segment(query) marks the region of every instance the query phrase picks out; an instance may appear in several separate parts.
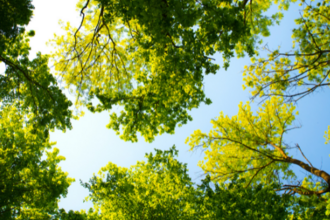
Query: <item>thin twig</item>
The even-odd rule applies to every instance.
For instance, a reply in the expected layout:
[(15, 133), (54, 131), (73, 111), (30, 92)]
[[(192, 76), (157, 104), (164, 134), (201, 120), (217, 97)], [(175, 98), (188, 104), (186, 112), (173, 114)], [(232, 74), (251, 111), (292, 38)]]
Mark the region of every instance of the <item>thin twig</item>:
[(313, 165), (311, 163), (305, 156), (300, 147), (299, 144), (296, 144), (296, 146), (300, 151), (302, 155), (313, 169), (314, 169)]

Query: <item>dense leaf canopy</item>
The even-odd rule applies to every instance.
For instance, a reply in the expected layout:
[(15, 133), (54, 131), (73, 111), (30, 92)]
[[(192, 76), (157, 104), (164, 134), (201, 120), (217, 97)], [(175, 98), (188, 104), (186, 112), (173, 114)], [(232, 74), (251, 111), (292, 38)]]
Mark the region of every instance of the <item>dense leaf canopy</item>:
[(59, 88), (55, 77), (50, 73), (48, 65), (48, 56), (38, 53), (36, 58), (31, 61), (29, 59), (29, 52), (30, 48), (29, 43), (29, 37), (33, 36), (35, 32), (31, 31), (28, 33), (18, 35), (14, 40), (6, 39), (4, 51), (0, 51), (0, 61), (6, 65), (5, 73), (0, 76), (0, 86), (1, 84), (0, 99), (3, 105), (3, 106), (10, 105), (17, 100), (21, 102), (20, 109), (33, 113), (35, 116), (32, 120), (38, 121), (39, 125), (48, 129), (52, 129), (57, 128), (63, 130), (71, 127), (70, 119), (72, 116), (71, 110), (68, 109), (72, 104), (66, 97)]
[[(255, 53), (254, 49), (259, 36), (269, 36), (268, 26), (280, 20), (281, 12), (276, 13), (271, 16), (266, 16), (265, 12), (272, 5), (272, 1), (250, 1), (214, 0), (193, 1), (189, 0), (179, 1), (175, 0), (151, 1), (137, 0), (133, 1), (99, 0), (85, 1), (81, 0), (78, 5), (83, 16), (81, 24), (78, 28), (72, 27), (68, 24), (63, 26), (68, 34), (64, 36), (57, 36), (53, 43), (58, 49), (54, 56), (57, 73), (62, 76), (68, 87), (75, 88), (78, 103), (86, 105), (92, 112), (112, 109), (113, 104), (123, 106), (123, 110), (119, 113), (111, 113), (109, 127), (120, 133), (122, 128), (122, 140), (137, 141), (136, 133), (139, 132), (148, 142), (152, 141), (157, 134), (168, 133), (174, 133), (175, 125), (185, 124), (192, 119), (187, 111), (199, 106), (203, 102), (209, 105), (212, 101), (205, 97), (203, 89), (203, 77), (210, 73), (215, 74), (220, 67), (211, 56), (217, 52), (221, 53), (224, 60), (223, 65), (225, 69), (229, 66), (229, 59), (234, 56), (234, 51), (240, 57), (246, 53), (251, 56)], [(98, 98), (100, 104), (95, 107), (90, 101), (94, 98)], [(280, 7), (287, 9), (289, 1), (281, 1)]]
[[(57, 36), (51, 42), (57, 49), (51, 56), (55, 63), (55, 72), (66, 84), (66, 89), (76, 94), (76, 107), (84, 106), (93, 112), (112, 111), (114, 106), (121, 106), (121, 113), (111, 112), (108, 128), (115, 130), (123, 140), (136, 142), (138, 132), (150, 143), (157, 134), (174, 133), (175, 128), (193, 119), (187, 112), (203, 103), (210, 104), (211, 100), (205, 97), (202, 81), (207, 74), (216, 74), (221, 67), (228, 69), (231, 57), (252, 56), (252, 65), (244, 67), (243, 79), (245, 83), (242, 87), (251, 89), (252, 98), (264, 97), (262, 104), (255, 113), (251, 110), (253, 103), (240, 104), (238, 114), (230, 117), (221, 112), (219, 117), (212, 120), (213, 128), (208, 134), (197, 129), (187, 140), (193, 150), (201, 146), (205, 151), (205, 158), (199, 164), (206, 174), (200, 185), (193, 183), (188, 174), (187, 166), (176, 159), (178, 152), (174, 146), (167, 151), (156, 150), (155, 154), (146, 154), (146, 159), (129, 168), (120, 167), (110, 162), (86, 183), (80, 182), (91, 194), (85, 199), (94, 202), (94, 209), (77, 211), (59, 209), (57, 204), (60, 197), (66, 196), (69, 185), (74, 181), (58, 165), (64, 158), (49, 140), (49, 130), (71, 128), (72, 104), (63, 93), (48, 65), (49, 56), (38, 53), (35, 59), (29, 59), (29, 40), (35, 31), (25, 32), (24, 27), (31, 19), (33, 7), (30, 0), (0, 0), (0, 64), (5, 64), (5, 71), (0, 77), (0, 219), (100, 220), (107, 219), (328, 219), (330, 214), (330, 173), (313, 166), (297, 144), (297, 148), (306, 161), (299, 160), (289, 153), (289, 146), (285, 143), (286, 133), (295, 127), (296, 112), (294, 102), (320, 88), (327, 88), (330, 84), (329, 58), (330, 54), (329, 42), (330, 0), (325, 0), (307, 3), (301, 0), (301, 17), (296, 20), (297, 28), (293, 29), (293, 51), (285, 53), (268, 49), (268, 58), (263, 57), (258, 48), (259, 38), (269, 36), (269, 26), (279, 22), (282, 17), (281, 10), (287, 10), (292, 0), (196, 0), (80, 0), (77, 5), (82, 17), (80, 27), (72, 27), (69, 23), (63, 26), (67, 35)], [(302, 182), (295, 181), (296, 175), (291, 168), (293, 163), (308, 173)], [(330, 140), (330, 125), (324, 136), (327, 144)], [(276, 3), (279, 9), (270, 16), (269, 10)], [(222, 54), (223, 62), (216, 61), (213, 57), (217, 53)], [(100, 104), (93, 104), (95, 97)]]
[(29, 38), (34, 35), (34, 31), (24, 33), (24, 26), (30, 21), (33, 7), (30, 1), (2, 1), (0, 3), (0, 63), (5, 66), (5, 71), (0, 76), (0, 177), (0, 219), (51, 219), (58, 211), (58, 202), (61, 196), (65, 197), (69, 186), (73, 179), (68, 178), (68, 174), (62, 171), (58, 164), (64, 157), (58, 155), (59, 150), (55, 148), (51, 149), (54, 144), (49, 142), (49, 130), (57, 128), (65, 131), (66, 128), (71, 128), (72, 113), (69, 109), (71, 103), (65, 96), (59, 88), (56, 80), (49, 70), (48, 63), (48, 56), (38, 53), (36, 59), (29, 60)]
[[(27, 123), (28, 119), (34, 116), (31, 114), (24, 114), (17, 106), (15, 102), (13, 106), (6, 106), (1, 108), (0, 123), (0, 141), (1, 145), (0, 152), (0, 219), (50, 219), (51, 215), (55, 213), (57, 209), (57, 203), (61, 195), (65, 197), (68, 188), (73, 179), (67, 177), (67, 174), (61, 170), (58, 164), (64, 157), (58, 155), (59, 150), (55, 148), (51, 151), (45, 151), (55, 144), (49, 142), (49, 138), (45, 138), (44, 130), (32, 123)], [(45, 152), (46, 158), (40, 159)]]
[[(295, 20), (299, 28), (293, 29), (293, 52), (282, 53), (264, 48), (270, 52), (267, 59), (257, 56), (252, 58), (252, 65), (246, 66), (243, 74), (245, 83), (242, 88), (251, 87), (253, 98), (264, 97), (263, 104), (256, 113), (251, 112), (251, 103), (240, 104), (238, 114), (230, 118), (221, 112), (220, 116), (212, 122), (214, 129), (207, 134), (197, 130), (187, 140), (193, 150), (200, 146), (205, 148), (205, 159), (199, 163), (206, 173), (210, 173), (213, 180), (220, 183), (232, 180), (233, 176), (237, 175), (241, 178), (249, 179), (247, 186), (260, 183), (269, 184), (275, 181), (291, 180), (281, 186), (280, 190), (292, 195), (298, 194), (299, 206), (292, 206), (296, 216), (300, 219), (323, 219), (330, 214), (329, 198), (330, 186), (330, 175), (324, 170), (314, 167), (302, 151), (298, 143), (296, 146), (307, 163), (290, 156), (288, 150), (291, 146), (285, 144), (285, 134), (295, 127), (294, 122), (296, 114), (294, 103), (284, 103), (290, 101), (296, 101), (322, 87), (326, 88), (330, 85), (329, 66), (329, 1), (325, 0), (316, 3), (301, 1), (302, 13), (300, 18)], [(292, 163), (305, 170), (308, 174), (303, 181), (295, 181), (295, 173), (289, 168)], [(329, 143), (329, 127), (325, 134), (326, 144)], [(317, 182), (312, 176), (318, 177)]]
[(1, 19), (0, 28), (0, 52), (4, 46), (3, 42), (5, 38), (13, 39), (20, 33), (24, 32), (23, 26), (28, 24), (32, 16), (32, 11), (35, 7), (31, 4), (31, 0), (0, 0), (0, 21)]
[(156, 154), (146, 154), (147, 162), (139, 162), (134, 166), (127, 168), (118, 167), (114, 164), (110, 163), (105, 167), (101, 168), (98, 176), (94, 176), (89, 183), (82, 184), (91, 191), (88, 199), (92, 200), (96, 208), (100, 213), (99, 219), (224, 219), (285, 219), (289, 214), (287, 210), (290, 201), (288, 196), (278, 196), (272, 189), (277, 186), (271, 185), (264, 187), (260, 185), (254, 188), (244, 188), (244, 180), (236, 181), (226, 185), (225, 184), (212, 186), (209, 176), (202, 180), (202, 184), (196, 187), (191, 181), (187, 173), (186, 165), (177, 161), (174, 157), (179, 152), (173, 147), (168, 151), (156, 150)]
[(280, 163), (287, 157), (286, 146), (283, 142), (283, 136), (288, 130), (292, 129), (291, 125), (295, 118), (294, 109), (295, 107), (291, 104), (282, 104), (281, 100), (276, 97), (265, 103), (259, 110), (256, 115), (252, 112), (249, 103), (244, 106), (240, 104), (238, 114), (230, 118), (221, 112), (219, 117), (211, 122), (216, 129), (211, 130), (209, 134), (202, 133), (200, 130), (196, 130), (187, 140), (192, 148), (199, 146), (206, 148), (205, 155), (208, 160), (200, 164), (205, 171), (212, 173), (212, 177), (220, 182), (225, 182), (229, 180), (238, 173), (244, 178), (252, 177), (250, 182), (264, 182), (269, 183), (278, 177), (273, 174), (273, 170), (285, 171), (288, 176), (293, 174), (287, 171), (288, 163)]

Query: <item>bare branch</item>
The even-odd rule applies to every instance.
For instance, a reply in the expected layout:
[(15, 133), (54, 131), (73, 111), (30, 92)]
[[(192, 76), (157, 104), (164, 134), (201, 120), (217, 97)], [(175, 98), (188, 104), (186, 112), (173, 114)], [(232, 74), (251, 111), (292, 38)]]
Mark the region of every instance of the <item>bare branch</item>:
[(300, 151), (302, 155), (310, 165), (313, 169), (314, 168), (310, 161), (306, 158), (299, 145), (297, 143), (296, 146)]

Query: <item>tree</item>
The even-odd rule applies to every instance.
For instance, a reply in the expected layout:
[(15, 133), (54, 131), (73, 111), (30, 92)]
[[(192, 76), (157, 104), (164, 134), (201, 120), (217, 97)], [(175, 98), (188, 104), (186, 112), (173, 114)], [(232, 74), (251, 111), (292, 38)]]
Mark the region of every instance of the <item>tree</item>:
[[(57, 203), (60, 197), (67, 195), (67, 189), (74, 179), (68, 178), (68, 174), (63, 172), (57, 164), (66, 158), (58, 155), (59, 150), (55, 148), (51, 151), (45, 151), (52, 147), (54, 143), (49, 142), (49, 138), (44, 136), (44, 128), (32, 123), (28, 123), (30, 118), (34, 117), (33, 113), (25, 114), (16, 105), (8, 106), (1, 107), (0, 124), (0, 141), (1, 145), (0, 152), (0, 219), (50, 219), (52, 215), (56, 213), (57, 209)], [(40, 159), (44, 153), (47, 158)]]
[(330, 49), (329, 45), (330, 33), (330, 14), (329, 16), (330, 6), (328, 0), (324, 0), (314, 4), (312, 2), (308, 3), (302, 0), (300, 4), (303, 8), (301, 13), (301, 17), (295, 20), (298, 27), (293, 30), (293, 51), (282, 53), (278, 50), (272, 51), (266, 47), (265, 49), (269, 51), (268, 58), (259, 57), (253, 57), (253, 65), (245, 67), (244, 76), (245, 86), (253, 89), (252, 92), (253, 97), (262, 96), (260, 97), (281, 96), (290, 101), (297, 101), (319, 89), (330, 86)]
[(45, 131), (48, 135), (48, 130), (56, 128), (63, 130), (67, 128), (71, 128), (72, 111), (68, 108), (73, 104), (66, 97), (58, 86), (55, 77), (50, 73), (48, 65), (48, 56), (38, 53), (36, 58), (30, 61), (28, 57), (30, 48), (29, 43), (29, 38), (34, 35), (34, 31), (29, 31), (31, 32), (19, 34), (14, 40), (5, 38), (5, 49), (0, 52), (0, 62), (4, 62), (6, 69), (5, 74), (0, 76), (0, 83), (1, 87), (0, 94), (0, 99), (3, 105), (1, 106), (11, 105), (18, 100), (20, 104), (19, 108), (25, 111), (33, 112), (35, 116), (32, 120), (36, 121), (43, 127), (47, 129)]
[[(282, 16), (280, 12), (267, 17), (264, 13), (273, 4), (271, 0), (264, 1), (240, 0), (242, 1), (222, 0), (183, 1), (169, 0), (158, 1), (154, 0), (117, 1), (113, 0), (81, 0), (78, 4), (82, 17), (81, 25), (77, 28), (71, 27), (69, 23), (64, 27), (67, 32), (67, 36), (57, 36), (52, 43), (59, 49), (53, 54), (56, 64), (57, 75), (62, 76), (68, 87), (76, 90), (77, 105), (85, 105), (93, 112), (111, 110), (113, 105), (119, 105), (124, 107), (119, 116), (112, 112), (108, 127), (114, 129), (119, 135), (122, 128), (122, 140), (137, 141), (136, 133), (140, 132), (147, 142), (151, 142), (157, 134), (168, 133), (173, 133), (176, 126), (185, 124), (192, 119), (187, 110), (198, 107), (200, 103), (210, 104), (211, 100), (205, 97), (203, 90), (203, 76), (211, 73), (215, 74), (219, 67), (211, 56), (218, 52), (222, 53), (224, 61), (223, 66), (225, 70), (229, 65), (230, 58), (234, 56), (234, 50), (239, 58), (247, 54), (252, 57), (259, 36), (269, 36), (268, 26), (279, 21)], [(279, 3), (279, 7), (287, 10), (290, 0), (284, 0)], [(94, 107), (91, 102), (94, 97), (101, 103)]]
[(60, 196), (66, 197), (68, 187), (74, 179), (68, 178), (58, 165), (59, 161), (66, 159), (58, 155), (59, 150), (55, 148), (51, 151), (46, 151), (55, 144), (49, 142), (49, 131), (56, 128), (65, 131), (66, 128), (71, 128), (72, 111), (68, 109), (72, 104), (65, 96), (57, 85), (57, 81), (49, 71), (48, 62), (48, 56), (38, 53), (36, 58), (30, 61), (29, 57), (29, 38), (34, 35), (34, 31), (24, 33), (24, 26), (30, 21), (33, 7), (30, 1), (15, 0), (11, 1), (1, 0), (0, 5), (0, 15), (1, 19), (0, 30), (0, 62), (5, 65), (5, 73), (0, 75), (0, 128), (0, 215), (0, 219), (52, 219), (58, 212), (57, 204)]
[(28, 24), (32, 16), (32, 11), (35, 7), (31, 4), (31, 0), (0, 0), (0, 18), (1, 22), (0, 27), (0, 51), (2, 51), (4, 46), (4, 42), (5, 38), (13, 39), (19, 34), (24, 32), (23, 26)]
[(284, 143), (284, 134), (296, 127), (292, 126), (295, 117), (295, 105), (283, 103), (283, 99), (274, 97), (265, 102), (256, 114), (252, 113), (249, 102), (244, 106), (240, 104), (238, 114), (230, 118), (221, 112), (220, 116), (215, 120), (211, 121), (215, 129), (211, 130), (209, 134), (203, 133), (198, 129), (187, 139), (192, 149), (200, 146), (205, 148), (205, 161), (201, 161), (200, 165), (203, 170), (211, 175), (213, 181), (220, 183), (224, 183), (230, 181), (237, 175), (241, 178), (247, 179), (246, 187), (261, 183), (266, 185), (283, 180), (293, 179), (296, 177), (295, 173), (291, 170), (289, 165), (294, 164), (300, 167), (312, 175), (319, 177), (318, 182), (313, 182), (311, 176), (306, 176), (304, 181), (293, 184), (281, 184), (281, 188), (277, 190), (293, 195), (297, 193), (301, 195), (300, 199), (305, 202), (309, 200), (314, 201), (313, 206), (318, 209), (325, 208), (329, 202), (330, 190), (330, 175), (325, 171), (314, 167), (305, 156), (297, 143), (296, 147), (300, 150), (307, 163), (288, 155), (289, 146)]
[[(293, 204), (292, 197), (285, 195), (279, 195), (273, 190), (278, 188), (279, 186), (275, 184), (264, 185), (259, 184), (254, 187), (246, 187), (246, 179), (241, 179), (233, 178), (231, 182), (226, 184), (213, 184), (209, 175), (206, 176), (206, 177), (198, 187), (198, 189), (202, 190), (202, 196), (199, 197), (199, 202), (203, 208), (200, 210), (205, 210), (204, 215), (202, 219), (247, 219), (289, 219), (291, 215), (290, 210), (291, 205)], [(306, 207), (300, 207), (302, 211)]]
[(81, 210), (80, 212), (71, 210), (69, 212), (65, 212), (65, 210), (64, 209), (60, 209), (56, 215), (54, 215), (54, 220), (98, 220), (100, 219), (98, 214), (99, 213), (95, 212), (91, 207), (87, 213), (85, 212), (87, 211)]
[[(30, 20), (32, 7), (29, 1), (19, 1), (25, 11), (21, 15), (15, 11), (15, 17), (0, 27), (0, 61), (6, 65), (6, 73), (0, 77), (1, 88), (0, 139), (1, 143), (0, 172), (1, 181), (0, 213), (2, 218), (25, 219), (133, 219), (137, 218), (154, 219), (213, 219), (317, 219), (328, 218), (330, 211), (330, 174), (313, 166), (297, 145), (307, 163), (288, 155), (288, 147), (284, 142), (284, 134), (294, 128), (295, 110), (293, 103), (285, 103), (303, 97), (319, 88), (329, 86), (329, 0), (320, 1), (316, 6), (304, 3), (304, 14), (297, 21), (299, 28), (293, 31), (294, 42), (300, 46), (295, 52), (285, 53), (271, 51), (268, 59), (258, 58), (257, 44), (260, 36), (269, 36), (268, 27), (282, 18), (280, 11), (271, 16), (264, 15), (274, 1), (190, 0), (135, 0), (131, 1), (99, 0), (81, 0), (78, 5), (83, 17), (78, 29), (66, 24), (67, 36), (56, 37), (53, 42), (59, 50), (54, 55), (56, 72), (65, 80), (67, 88), (76, 90), (77, 106), (84, 105), (94, 112), (111, 110), (113, 105), (121, 105), (124, 109), (119, 115), (112, 113), (108, 127), (122, 133), (121, 138), (125, 140), (137, 141), (137, 131), (149, 142), (158, 134), (174, 132), (175, 127), (193, 120), (187, 112), (203, 103), (210, 104), (203, 91), (203, 79), (205, 75), (216, 72), (220, 67), (211, 57), (217, 52), (222, 53), (225, 70), (235, 52), (238, 57), (246, 55), (252, 56), (258, 63), (245, 68), (245, 85), (253, 89), (252, 95), (268, 98), (256, 114), (251, 111), (250, 104), (241, 104), (238, 115), (231, 118), (221, 115), (212, 122), (216, 128), (208, 134), (197, 131), (188, 140), (192, 149), (203, 145), (207, 159), (199, 165), (209, 174), (198, 187), (188, 177), (186, 166), (173, 159), (177, 152), (174, 148), (163, 152), (156, 149), (156, 155), (147, 154), (148, 162), (141, 162), (129, 169), (110, 163), (87, 183), (82, 183), (90, 192), (88, 199), (92, 200), (96, 208), (87, 212), (58, 210), (57, 203), (60, 196), (65, 196), (72, 180), (57, 165), (63, 158), (58, 155), (58, 149), (47, 153), (47, 160), (40, 157), (49, 146), (48, 130), (71, 128), (71, 102), (67, 100), (48, 68), (48, 56), (39, 54), (32, 62), (28, 58), (29, 50), (28, 39), (34, 32), (24, 33), (22, 26)], [(309, 176), (296, 184), (278, 182), (296, 177), (290, 164), (295, 164), (321, 180), (315, 181)], [(287, 9), (290, 1), (284, 0), (279, 3), (280, 9)], [(91, 102), (95, 97), (101, 103), (94, 107)], [(296, 86), (301, 86), (297, 93), (291, 93)], [(325, 136), (329, 143), (330, 127)], [(7, 10), (4, 16), (8, 16), (13, 11)], [(290, 57), (296, 58), (293, 65)]]
[(146, 154), (147, 162), (142, 161), (129, 168), (130, 169), (119, 167), (110, 162), (106, 167), (101, 168), (99, 175), (90, 179), (89, 183), (83, 183), (83, 186), (89, 189), (90, 193), (88, 200), (92, 200), (96, 209), (95, 212), (100, 212), (99, 218), (102, 219), (238, 219), (284, 219), (289, 215), (287, 208), (290, 203), (290, 197), (277, 195), (272, 189), (277, 186), (273, 185), (263, 187), (259, 185), (255, 188), (244, 188), (244, 180), (238, 180), (229, 184), (215, 185), (212, 188), (209, 176), (202, 180), (202, 184), (196, 187), (191, 181), (187, 173), (186, 165), (179, 162), (174, 158), (179, 152), (173, 147), (167, 151), (156, 150), (156, 154)]
[[(300, 194), (297, 198), (299, 206), (292, 206), (295, 213), (303, 219), (318, 218), (327, 218), (330, 213), (329, 199), (330, 193), (330, 174), (313, 166), (296, 143), (296, 148), (300, 151), (306, 162), (294, 158), (288, 155), (289, 146), (284, 143), (285, 134), (292, 129), (296, 128), (293, 124), (296, 113), (294, 104), (287, 101), (296, 101), (322, 87), (329, 86), (329, 37), (329, 1), (320, 2), (315, 5), (308, 4), (303, 1), (300, 6), (304, 6), (304, 12), (300, 19), (295, 20), (299, 27), (293, 30), (294, 43), (299, 44), (299, 48), (293, 53), (282, 53), (273, 50), (269, 55), (269, 59), (259, 58), (257, 63), (245, 68), (245, 85), (252, 88), (252, 98), (265, 97), (263, 106), (254, 114), (249, 103), (244, 106), (240, 103), (238, 114), (230, 118), (221, 113), (217, 119), (212, 121), (214, 128), (208, 135), (198, 130), (187, 139), (192, 149), (202, 145), (205, 150), (206, 158), (200, 164), (204, 171), (211, 174), (213, 181), (220, 182), (230, 181), (234, 175), (239, 175), (239, 177), (249, 179), (247, 186), (261, 183), (268, 184), (277, 181), (295, 178), (295, 174), (290, 168), (291, 163), (297, 165), (309, 173), (302, 182), (290, 183), (282, 183), (281, 190), (291, 195)], [(325, 135), (327, 144), (329, 140), (328, 130)], [(293, 65), (290, 56), (296, 58)], [(293, 90), (297, 85), (302, 87)], [(256, 62), (256, 57), (251, 59)], [(311, 177), (316, 176), (317, 180)]]
[[(221, 183), (229, 180), (235, 175), (239, 173), (241, 177), (250, 179), (247, 185), (260, 182), (265, 183), (270, 183), (280, 178), (275, 171), (283, 171), (283, 178), (293, 177), (294, 173), (289, 168), (288, 164), (294, 164), (323, 179), (325, 185), (325, 189), (312, 191), (304, 188), (304, 186), (288, 185), (284, 188), (294, 193), (298, 193), (304, 195), (316, 195), (320, 196), (330, 191), (330, 175), (324, 171), (316, 168), (312, 166), (304, 155), (302, 151), (301, 152), (309, 164), (307, 164), (288, 155), (287, 151), (288, 147), (284, 141), (284, 134), (294, 128), (292, 124), (295, 118), (295, 107), (291, 104), (286, 104), (279, 98), (273, 98), (265, 102), (255, 116), (251, 110), (248, 102), (245, 106), (240, 103), (238, 115), (232, 117), (224, 116), (222, 112), (217, 119), (212, 121), (216, 129), (211, 130), (209, 134), (202, 133), (200, 130), (195, 131), (187, 140), (192, 148), (199, 146), (206, 148), (211, 147), (204, 152), (209, 160), (199, 165), (207, 172), (211, 173), (213, 178)], [(295, 146), (300, 150), (299, 145)]]
[(0, 63), (5, 64), (5, 73), (0, 76), (0, 83), (1, 87), (0, 94), (0, 99), (2, 106), (11, 105), (16, 102), (21, 104), (19, 108), (25, 111), (33, 112), (35, 116), (33, 119), (37, 121), (42, 126), (46, 128), (45, 132), (48, 136), (48, 130), (56, 128), (63, 130), (71, 127), (70, 119), (72, 118), (72, 111), (68, 109), (72, 104), (64, 95), (58, 86), (56, 80), (49, 70), (48, 63), (48, 56), (38, 53), (36, 58), (30, 61), (28, 56), (30, 51), (29, 38), (34, 36), (34, 31), (25, 32), (24, 25), (28, 24), (31, 18), (34, 7), (31, 3), (31, 0), (0, 0), (0, 18), (2, 21), (0, 27)]
[(106, 167), (100, 169), (99, 176), (95, 176), (90, 180), (90, 184), (86, 183), (82, 185), (91, 192), (88, 200), (92, 201), (101, 212), (102, 219), (168, 219), (187, 218), (192, 219), (196, 213), (196, 208), (191, 202), (194, 198), (195, 189), (187, 173), (186, 164), (179, 163), (174, 157), (178, 152), (174, 147), (167, 151), (156, 150), (156, 155), (146, 154), (147, 162), (142, 161), (131, 167), (130, 169), (118, 167), (110, 161)]

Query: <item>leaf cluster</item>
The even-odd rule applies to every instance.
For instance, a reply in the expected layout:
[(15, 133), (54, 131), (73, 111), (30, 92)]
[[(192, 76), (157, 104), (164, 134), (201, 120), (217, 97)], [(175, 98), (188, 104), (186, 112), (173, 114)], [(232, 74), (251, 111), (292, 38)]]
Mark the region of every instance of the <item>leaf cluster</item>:
[(29, 38), (33, 36), (35, 31), (25, 32), (23, 25), (28, 24), (32, 15), (32, 8), (31, 1), (15, 0), (11, 1), (1, 0), (0, 5), (0, 63), (5, 65), (5, 71), (0, 76), (0, 164), (0, 219), (52, 219), (58, 212), (58, 202), (60, 197), (66, 197), (68, 186), (75, 180), (68, 177), (67, 173), (63, 172), (58, 164), (66, 158), (58, 155), (60, 151), (56, 148), (50, 149), (56, 144), (49, 141), (49, 131), (56, 128), (65, 131), (66, 128), (71, 128), (72, 111), (68, 109), (72, 105), (58, 86), (55, 78), (50, 72), (48, 65), (48, 56), (40, 53), (33, 60), (29, 60)]
[(32, 16), (32, 11), (35, 7), (31, 4), (31, 0), (0, 0), (0, 21), (1, 19), (0, 28), (0, 51), (4, 49), (4, 46), (3, 42), (5, 38), (13, 39), (19, 34), (24, 32), (24, 28), (23, 26), (28, 24)]
[(1, 51), (0, 56), (0, 61), (6, 65), (5, 73), (0, 76), (0, 86), (1, 84), (0, 99), (4, 107), (5, 105), (11, 105), (17, 100), (19, 100), (21, 110), (34, 113), (35, 116), (30, 123), (36, 123), (40, 126), (49, 129), (57, 128), (63, 130), (67, 128), (71, 128), (70, 118), (72, 118), (72, 111), (68, 109), (72, 104), (66, 97), (58, 86), (56, 79), (50, 72), (48, 65), (48, 56), (38, 53), (36, 58), (30, 60), (28, 56), (30, 51), (29, 38), (35, 34), (32, 30), (30, 32), (18, 35), (14, 40), (7, 39), (5, 43), (5, 50)]
[(293, 47), (291, 51), (284, 53), (277, 50), (271, 50), (267, 47), (264, 49), (269, 52), (268, 58), (259, 57), (252, 57), (253, 65), (246, 66), (243, 74), (245, 83), (243, 88), (248, 87), (252, 88), (252, 94), (254, 98), (258, 96), (262, 97), (277, 96), (281, 96), (290, 101), (296, 101), (304, 97), (321, 88), (330, 86), (329, 63), (330, 52), (329, 48), (330, 28), (329, 24), (330, 20), (330, 5), (328, 0), (324, 0), (317, 3), (301, 1), (300, 5), (302, 8), (300, 14), (301, 17), (295, 20), (298, 27), (292, 30)]
[[(57, 163), (66, 158), (58, 155), (59, 150), (55, 148), (51, 151), (47, 151), (55, 144), (49, 142), (49, 138), (45, 138), (43, 128), (35, 126), (31, 123), (26, 123), (26, 119), (34, 116), (31, 114), (25, 115), (14, 105), (11, 106), (6, 106), (1, 108), (0, 121), (0, 141), (1, 145), (0, 152), (0, 219), (31, 219), (35, 218), (50, 219), (51, 215), (55, 213), (57, 208), (57, 203), (61, 195), (65, 197), (68, 188), (73, 179), (67, 177), (68, 174), (63, 172)], [(41, 158), (44, 153), (45, 155), (44, 159)]]
[(195, 186), (191, 181), (187, 173), (186, 164), (182, 164), (174, 158), (178, 151), (173, 147), (167, 151), (156, 150), (156, 154), (146, 154), (147, 161), (138, 162), (135, 166), (131, 166), (129, 169), (118, 167), (111, 163), (101, 169), (98, 176), (91, 178), (89, 183), (82, 183), (82, 185), (90, 191), (90, 195), (87, 199), (93, 201), (95, 209), (100, 211), (100, 219), (238, 219), (285, 219), (289, 214), (287, 210), (290, 203), (290, 197), (278, 195), (272, 190), (278, 186), (272, 185), (266, 187), (260, 186), (244, 188), (245, 179), (235, 180), (229, 184), (218, 184), (212, 185), (210, 176), (206, 176), (201, 185)]
[[(263, 14), (271, 5), (273, 1), (250, 1), (214, 0), (193, 1), (189, 0), (178, 1), (174, 0), (165, 0), (161, 1), (149, 0), (120, 1), (112, 0), (85, 1), (81, 0), (78, 4), (82, 17), (81, 25), (77, 29), (68, 24), (63, 27), (68, 33), (64, 36), (57, 36), (52, 42), (58, 49), (53, 55), (56, 65), (57, 74), (61, 76), (69, 88), (76, 90), (77, 105), (85, 105), (93, 112), (97, 111), (112, 110), (113, 105), (123, 106), (124, 110), (118, 114), (112, 112), (108, 127), (122, 134), (121, 138), (127, 141), (137, 141), (138, 132), (150, 143), (156, 135), (164, 133), (174, 133), (175, 127), (186, 123), (192, 119), (187, 111), (198, 107), (201, 103), (210, 104), (211, 100), (206, 97), (203, 90), (203, 82), (204, 76), (210, 73), (215, 74), (220, 67), (211, 56), (218, 52), (222, 54), (224, 62), (223, 66), (226, 70), (235, 51), (240, 56), (253, 55), (256, 43), (259, 35), (268, 35), (268, 27), (281, 18), (278, 13), (270, 17)], [(101, 102), (95, 107), (91, 102), (95, 97)], [(289, 1), (282, 1), (280, 5), (288, 5)]]

